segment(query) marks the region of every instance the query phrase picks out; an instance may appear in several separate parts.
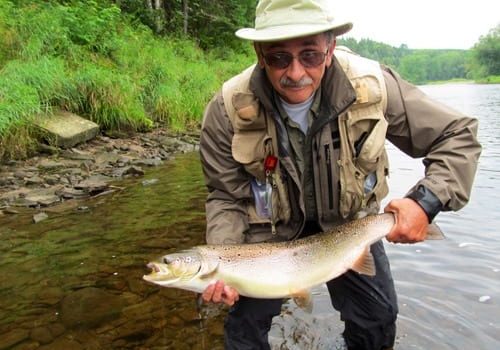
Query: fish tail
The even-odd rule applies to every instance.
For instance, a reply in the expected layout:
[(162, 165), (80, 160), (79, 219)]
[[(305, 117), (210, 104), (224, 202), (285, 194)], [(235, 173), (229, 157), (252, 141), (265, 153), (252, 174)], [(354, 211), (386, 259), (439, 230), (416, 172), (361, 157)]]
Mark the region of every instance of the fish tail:
[(444, 234), (438, 225), (434, 223), (430, 223), (428, 226), (426, 239), (429, 240), (440, 240), (445, 239), (445, 235)]

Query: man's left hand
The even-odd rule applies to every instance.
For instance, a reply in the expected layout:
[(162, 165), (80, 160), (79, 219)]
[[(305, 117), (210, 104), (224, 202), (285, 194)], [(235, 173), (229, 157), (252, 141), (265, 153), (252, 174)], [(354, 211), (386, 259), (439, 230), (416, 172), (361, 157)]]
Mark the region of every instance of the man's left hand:
[(427, 235), (428, 219), (426, 212), (415, 201), (409, 198), (404, 198), (402, 199), (394, 199), (385, 207), (384, 211), (394, 213), (395, 217), (395, 224), (389, 233), (386, 237), (387, 240), (394, 243), (414, 243), (424, 241)]

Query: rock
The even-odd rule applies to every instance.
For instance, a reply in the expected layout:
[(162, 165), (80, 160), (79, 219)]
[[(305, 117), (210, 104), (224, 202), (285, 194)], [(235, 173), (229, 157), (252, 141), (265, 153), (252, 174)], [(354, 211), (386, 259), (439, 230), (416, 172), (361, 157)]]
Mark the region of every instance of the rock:
[(73, 187), (77, 190), (81, 190), (91, 195), (102, 192), (108, 189), (110, 187), (109, 186), (106, 182), (99, 178), (90, 178), (88, 179), (80, 182), (76, 185)]
[(151, 158), (149, 159), (142, 159), (136, 160), (132, 163), (135, 165), (151, 166), (151, 167), (155, 166), (159, 166), (163, 164), (163, 162), (161, 159), (155, 158)]
[(45, 213), (43, 212), (42, 212), (35, 214), (33, 217), (33, 221), (35, 224), (45, 220), (48, 219), (49, 216)]
[(29, 186), (36, 185), (40, 185), (44, 184), (44, 180), (41, 177), (37, 176), (31, 176), (33, 177), (28, 177), (25, 182), (26, 185)]
[(30, 334), (30, 338), (42, 344), (46, 344), (51, 343), (54, 339), (54, 338), (49, 329), (45, 327), (36, 327), (31, 330)]
[(40, 347), (36, 350), (83, 350), (84, 348), (81, 344), (73, 340), (62, 337), (57, 339), (53, 342), (49, 344)]
[(64, 326), (60, 323), (53, 323), (47, 326), (50, 330), (52, 335), (55, 337), (57, 337), (63, 334), (65, 331), (66, 330)]
[[(59, 197), (55, 193), (61, 188), (56, 186), (57, 187), (52, 187), (45, 189), (36, 189), (31, 191), (26, 194), (24, 199), (29, 203), (31, 202), (35, 204), (35, 205), (48, 206), (60, 201)], [(28, 206), (33, 206), (32, 204)]]
[(122, 309), (126, 304), (120, 297), (97, 288), (90, 287), (78, 290), (66, 296), (61, 303), (61, 320), (66, 328), (91, 328), (96, 327), (105, 322), (108, 322), (119, 317)]
[(21, 342), (29, 338), (29, 331), (24, 329), (15, 329), (5, 334), (0, 334), (0, 350), (8, 349)]
[(41, 289), (41, 290), (37, 295), (37, 301), (40, 303), (50, 305), (54, 305), (58, 303), (63, 297), (64, 293), (62, 289), (58, 287), (48, 287)]
[(144, 171), (141, 167), (135, 166), (131, 166), (124, 168), (120, 169), (116, 169), (113, 174), (118, 177), (131, 176), (142, 176), (146, 173)]
[(65, 187), (55, 192), (57, 195), (65, 199), (78, 199), (88, 197), (89, 195), (88, 193), (82, 190), (78, 190), (73, 188)]
[(61, 168), (65, 167), (63, 166), (65, 165), (61, 162), (57, 162), (49, 159), (43, 159), (38, 165), (39, 169), (44, 170), (53, 170)]
[(158, 183), (159, 179), (148, 179), (150, 180), (146, 180), (142, 181), (143, 186), (148, 186)]
[(96, 137), (99, 131), (99, 126), (95, 123), (89, 120), (80, 117), (72, 113), (65, 111), (57, 111), (51, 116), (44, 116), (36, 119), (34, 124), (49, 134), (50, 140), (55, 139), (55, 144), (60, 147), (65, 148), (69, 148), (77, 144), (87, 141)]

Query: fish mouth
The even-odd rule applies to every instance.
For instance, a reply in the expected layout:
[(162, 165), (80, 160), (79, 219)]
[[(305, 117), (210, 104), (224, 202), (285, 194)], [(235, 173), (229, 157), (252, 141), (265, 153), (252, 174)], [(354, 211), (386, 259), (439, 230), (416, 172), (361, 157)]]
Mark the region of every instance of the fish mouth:
[(154, 262), (149, 262), (146, 266), (151, 269), (151, 274), (143, 275), (143, 279), (150, 282), (159, 282), (170, 283), (179, 279), (173, 275), (166, 264)]
[(151, 262), (147, 264), (147, 267), (151, 269), (152, 271), (152, 273), (157, 273), (161, 272), (161, 268), (155, 263)]

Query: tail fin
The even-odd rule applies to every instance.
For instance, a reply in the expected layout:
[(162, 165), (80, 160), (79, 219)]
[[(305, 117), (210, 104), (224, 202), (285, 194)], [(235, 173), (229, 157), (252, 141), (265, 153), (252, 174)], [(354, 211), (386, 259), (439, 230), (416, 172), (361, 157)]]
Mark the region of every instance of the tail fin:
[(445, 237), (442, 231), (438, 225), (434, 223), (430, 223), (428, 226), (427, 234), (426, 239), (429, 240), (440, 240), (445, 239)]

